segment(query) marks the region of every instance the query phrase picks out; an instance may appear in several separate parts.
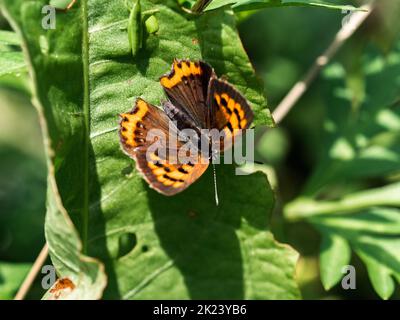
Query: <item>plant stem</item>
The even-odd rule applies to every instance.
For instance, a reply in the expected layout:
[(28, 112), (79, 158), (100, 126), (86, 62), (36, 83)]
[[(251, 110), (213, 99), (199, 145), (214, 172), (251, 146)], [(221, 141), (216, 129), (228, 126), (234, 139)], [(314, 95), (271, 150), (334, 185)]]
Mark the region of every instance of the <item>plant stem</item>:
[(28, 292), (32, 285), (32, 284), (40, 271), (48, 256), (48, 247), (47, 243), (46, 243), (39, 254), (34, 263), (27, 276), (22, 284), (19, 289), (15, 297), (14, 296), (14, 300), (23, 300)]
[(308, 198), (299, 198), (286, 205), (284, 212), (285, 217), (289, 220), (294, 221), (329, 214), (336, 214), (351, 213), (358, 211), (374, 206), (400, 206), (400, 183), (395, 183), (384, 187), (357, 192), (344, 197), (337, 201), (318, 201)]
[(275, 121), (277, 123), (281, 122), (307, 90), (313, 81), (323, 68), (323, 67), (327, 65), (331, 59), (342, 46), (347, 39), (351, 37), (354, 33), (362, 24), (371, 13), (373, 9), (372, 4), (368, 4), (361, 7), (361, 11), (352, 12), (348, 22), (343, 25), (330, 45), (323, 54), (319, 56), (303, 78), (295, 84), (289, 92), (275, 109), (272, 114)]

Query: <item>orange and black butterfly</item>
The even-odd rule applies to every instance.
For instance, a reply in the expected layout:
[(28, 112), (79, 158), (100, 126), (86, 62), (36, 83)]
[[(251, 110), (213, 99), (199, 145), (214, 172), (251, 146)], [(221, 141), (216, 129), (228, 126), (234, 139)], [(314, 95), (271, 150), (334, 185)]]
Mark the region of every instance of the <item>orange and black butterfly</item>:
[[(185, 128), (193, 129), (201, 137), (201, 129), (216, 129), (224, 133), (232, 143), (221, 143), (219, 152), (224, 152), (233, 142), (235, 136), (240, 129), (248, 129), (253, 120), (253, 113), (246, 99), (231, 85), (227, 82), (218, 78), (211, 66), (202, 61), (174, 60), (171, 71), (159, 79), (168, 98), (162, 105), (164, 111), (139, 98), (136, 100), (134, 108), (129, 112), (121, 114), (120, 128), (119, 132), (121, 145), (125, 153), (135, 160), (138, 169), (152, 188), (165, 195), (173, 195), (184, 190), (199, 178), (208, 168), (210, 157), (201, 152), (197, 153), (198, 161), (191, 161), (184, 163), (170, 161), (169, 157), (152, 150), (150, 146), (154, 143), (154, 139), (148, 139), (148, 133), (153, 129), (158, 129), (165, 133), (166, 139), (162, 141), (164, 148), (171, 152), (171, 145), (168, 138), (172, 126), (178, 135)], [(178, 140), (174, 147), (178, 153), (183, 148), (184, 142)]]

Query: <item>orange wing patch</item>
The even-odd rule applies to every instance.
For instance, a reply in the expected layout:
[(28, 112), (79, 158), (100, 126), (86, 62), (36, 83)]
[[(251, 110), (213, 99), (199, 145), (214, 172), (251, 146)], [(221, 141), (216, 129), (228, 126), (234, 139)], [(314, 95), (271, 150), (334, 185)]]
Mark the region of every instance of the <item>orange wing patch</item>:
[(188, 78), (188, 77), (202, 74), (202, 70), (200, 66), (199, 62), (186, 61), (174, 60), (171, 73), (160, 78), (160, 82), (163, 87), (170, 89), (177, 85), (177, 84), (181, 83), (184, 77)]
[(236, 129), (244, 129), (248, 127), (248, 120), (245, 116), (245, 112), (240, 103), (237, 102), (226, 93), (214, 93), (214, 97), (215, 101), (218, 106), (218, 110), (216, 115), (218, 123), (226, 123), (224, 129), (228, 133), (232, 133)]
[(120, 131), (121, 139), (123, 139), (125, 144), (130, 147), (133, 148), (143, 145), (146, 139), (145, 132), (143, 129), (146, 129), (142, 121), (147, 114), (149, 110), (147, 103), (143, 99), (138, 99), (134, 109), (128, 113), (124, 113), (120, 115), (121, 119), (120, 127)]
[(138, 155), (137, 165), (144, 174), (145, 179), (148, 181), (150, 186), (160, 192), (166, 195), (173, 195), (185, 189), (202, 175), (209, 165), (207, 161), (200, 162), (195, 164), (191, 163), (185, 164), (172, 164), (153, 153), (149, 155), (150, 159), (147, 159), (145, 153), (140, 152)]

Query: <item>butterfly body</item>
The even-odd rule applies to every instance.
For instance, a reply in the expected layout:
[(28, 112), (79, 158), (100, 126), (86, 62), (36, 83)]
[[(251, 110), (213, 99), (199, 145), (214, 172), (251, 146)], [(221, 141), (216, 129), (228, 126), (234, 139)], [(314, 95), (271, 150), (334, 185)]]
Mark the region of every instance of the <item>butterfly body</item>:
[[(137, 168), (152, 188), (165, 195), (173, 195), (184, 190), (200, 177), (206, 170), (209, 164), (222, 152), (231, 146), (238, 131), (249, 128), (253, 119), (253, 113), (246, 99), (231, 85), (225, 81), (218, 79), (213, 69), (206, 63), (201, 61), (179, 60), (174, 60), (171, 71), (159, 79), (169, 100), (162, 103), (163, 111), (139, 98), (130, 112), (121, 114), (120, 128), (119, 132), (121, 145), (124, 152), (136, 161)], [(213, 146), (211, 132), (221, 132), (224, 138), (218, 146), (218, 151)], [(197, 151), (187, 162), (176, 156), (187, 153), (188, 145)], [(151, 135), (152, 130), (165, 134), (163, 139)], [(165, 152), (160, 152), (152, 147), (157, 143)], [(176, 142), (173, 137), (178, 137)]]

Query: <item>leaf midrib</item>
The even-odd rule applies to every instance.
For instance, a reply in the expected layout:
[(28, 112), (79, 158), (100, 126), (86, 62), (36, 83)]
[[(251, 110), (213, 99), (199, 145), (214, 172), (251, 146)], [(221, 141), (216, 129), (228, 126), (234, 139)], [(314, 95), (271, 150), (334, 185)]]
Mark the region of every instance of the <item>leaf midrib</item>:
[(82, 37), (82, 48), (83, 70), (83, 78), (84, 94), (83, 105), (85, 138), (84, 145), (84, 157), (83, 164), (84, 168), (83, 186), (83, 190), (82, 223), (81, 237), (82, 245), (82, 253), (86, 255), (87, 251), (88, 225), (89, 207), (89, 154), (90, 132), (90, 107), (89, 84), (89, 54), (88, 21), (88, 11), (87, 0), (83, 0), (82, 3)]

